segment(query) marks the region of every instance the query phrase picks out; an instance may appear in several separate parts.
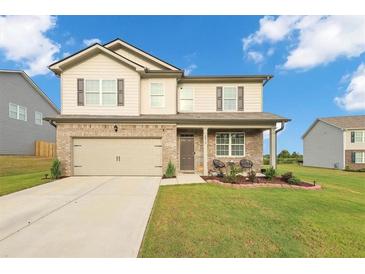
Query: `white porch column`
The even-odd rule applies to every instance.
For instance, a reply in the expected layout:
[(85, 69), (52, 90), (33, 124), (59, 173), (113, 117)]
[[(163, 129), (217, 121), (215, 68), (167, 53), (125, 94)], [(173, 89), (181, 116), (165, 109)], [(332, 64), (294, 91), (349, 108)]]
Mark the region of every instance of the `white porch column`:
[(277, 153), (276, 149), (277, 145), (276, 136), (276, 128), (271, 128), (270, 131), (270, 163), (273, 168), (276, 169), (277, 165), (276, 161)]
[(203, 174), (204, 176), (208, 176), (208, 129), (209, 128), (205, 127), (203, 129), (203, 166), (204, 164)]

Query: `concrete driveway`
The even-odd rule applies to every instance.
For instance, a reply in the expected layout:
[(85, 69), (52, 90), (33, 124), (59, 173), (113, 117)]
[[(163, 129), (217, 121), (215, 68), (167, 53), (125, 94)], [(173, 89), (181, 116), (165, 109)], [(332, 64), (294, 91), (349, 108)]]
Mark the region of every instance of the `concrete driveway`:
[(0, 257), (136, 257), (138, 252), (160, 182), (160, 178), (150, 177), (72, 177), (0, 197)]

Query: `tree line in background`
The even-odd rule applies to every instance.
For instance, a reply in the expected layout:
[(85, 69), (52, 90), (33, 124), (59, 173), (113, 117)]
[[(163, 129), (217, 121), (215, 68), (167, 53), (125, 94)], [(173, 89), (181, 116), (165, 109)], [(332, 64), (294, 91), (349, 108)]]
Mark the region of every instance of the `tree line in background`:
[[(277, 162), (280, 164), (291, 164), (295, 163), (295, 164), (304, 162), (303, 161), (303, 155), (300, 154), (296, 152), (291, 153), (287, 150), (282, 150), (277, 156)], [(269, 154), (265, 154), (263, 159), (263, 163), (267, 165), (270, 161), (270, 156)]]

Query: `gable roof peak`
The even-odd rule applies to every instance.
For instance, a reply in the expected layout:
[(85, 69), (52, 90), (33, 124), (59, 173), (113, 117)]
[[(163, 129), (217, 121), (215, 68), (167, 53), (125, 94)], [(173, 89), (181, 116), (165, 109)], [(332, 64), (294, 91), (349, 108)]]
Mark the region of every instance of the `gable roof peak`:
[(136, 46), (131, 44), (120, 38), (117, 38), (113, 40), (102, 45), (105, 47), (110, 49), (114, 49), (119, 47), (123, 47), (129, 50), (134, 52), (139, 55), (153, 62), (158, 64), (163, 67), (164, 67), (169, 70), (174, 70), (181, 71), (181, 69), (157, 57), (148, 52), (147, 52)]

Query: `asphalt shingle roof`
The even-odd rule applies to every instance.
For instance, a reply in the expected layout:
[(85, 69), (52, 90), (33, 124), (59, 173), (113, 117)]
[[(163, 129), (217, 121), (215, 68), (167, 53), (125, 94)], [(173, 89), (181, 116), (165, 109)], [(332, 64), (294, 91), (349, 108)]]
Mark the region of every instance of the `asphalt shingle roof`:
[(356, 116), (343, 116), (333, 117), (319, 118), (319, 120), (320, 120), (327, 123), (342, 129), (359, 128), (365, 128), (365, 115), (358, 115)]

